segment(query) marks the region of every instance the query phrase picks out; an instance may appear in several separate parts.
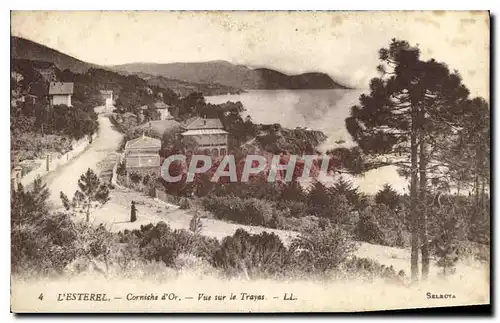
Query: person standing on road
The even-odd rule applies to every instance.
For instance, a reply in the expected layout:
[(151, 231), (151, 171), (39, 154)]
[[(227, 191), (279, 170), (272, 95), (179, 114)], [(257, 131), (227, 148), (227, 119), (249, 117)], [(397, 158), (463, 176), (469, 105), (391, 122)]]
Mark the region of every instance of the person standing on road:
[(137, 210), (135, 204), (135, 203), (133, 200), (131, 203), (131, 215), (130, 220), (131, 222), (135, 222), (137, 219)]

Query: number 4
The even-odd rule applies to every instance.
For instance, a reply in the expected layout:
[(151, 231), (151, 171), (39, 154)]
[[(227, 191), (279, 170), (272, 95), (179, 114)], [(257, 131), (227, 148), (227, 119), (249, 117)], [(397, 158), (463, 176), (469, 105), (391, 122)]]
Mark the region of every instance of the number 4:
[(39, 300), (43, 300), (43, 293), (41, 293), (38, 298)]

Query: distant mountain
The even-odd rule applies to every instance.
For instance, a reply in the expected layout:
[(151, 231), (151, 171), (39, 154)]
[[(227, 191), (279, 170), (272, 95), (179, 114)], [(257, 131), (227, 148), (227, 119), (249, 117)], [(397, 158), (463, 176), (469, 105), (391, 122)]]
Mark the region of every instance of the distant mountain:
[(342, 89), (349, 88), (336, 82), (329, 76), (323, 73), (309, 73), (297, 75), (288, 75), (271, 69), (263, 68), (253, 69), (240, 65), (235, 65), (225, 61), (208, 61), (210, 62), (188, 63), (171, 63), (167, 64), (145, 63), (133, 63), (120, 65), (109, 67), (117, 71), (136, 74), (142, 73), (190, 82), (209, 84), (216, 83), (227, 86), (245, 89)]
[(309, 73), (297, 75), (288, 75), (271, 69), (263, 68), (251, 69), (242, 65), (237, 65), (224, 61), (214, 61), (194, 63), (172, 63), (168, 64), (146, 63), (135, 63), (113, 66), (101, 66), (85, 62), (38, 43), (18, 37), (11, 36), (11, 58), (53, 63), (61, 72), (67, 69), (75, 73), (83, 74), (91, 68), (99, 68), (127, 74), (136, 74), (148, 80), (152, 84), (165, 87), (171, 86), (181, 92), (196, 91), (202, 92), (207, 95), (214, 94), (238, 93), (243, 89), (341, 89), (348, 88), (336, 82), (329, 75), (322, 73)]
[(96, 68), (100, 66), (82, 61), (53, 49), (26, 39), (13, 36), (11, 38), (11, 57), (14, 59), (20, 59), (53, 63), (58, 69), (63, 70), (68, 69), (75, 73), (85, 73), (88, 69), (93, 67)]
[(154, 76), (149, 74), (141, 73), (137, 73), (136, 75), (147, 81), (148, 85), (158, 86), (164, 88), (168, 88), (178, 93), (182, 96), (186, 96), (193, 92), (200, 92), (206, 96), (216, 95), (237, 94), (244, 92), (242, 89), (236, 88), (216, 83), (208, 83), (210, 84), (200, 83), (188, 82), (175, 79), (167, 78), (160, 76)]

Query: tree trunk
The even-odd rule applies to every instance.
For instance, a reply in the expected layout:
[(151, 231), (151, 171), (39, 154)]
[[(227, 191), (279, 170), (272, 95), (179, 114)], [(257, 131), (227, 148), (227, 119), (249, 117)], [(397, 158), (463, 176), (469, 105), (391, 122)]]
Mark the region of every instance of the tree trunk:
[(90, 197), (87, 202), (86, 220), (87, 224), (89, 222), (90, 210), (91, 202)]
[(482, 177), (481, 182), (481, 209), (484, 210), (485, 208), (485, 179), (486, 178)]
[(419, 181), (420, 179), (419, 188), (420, 213), (419, 224), (421, 249), (422, 257), (422, 279), (425, 280), (428, 278), (429, 270), (429, 265), (430, 261), (428, 241), (427, 232), (427, 216), (426, 193), (426, 170), (427, 164), (425, 138), (424, 134), (421, 128), (419, 136), (420, 145), (419, 164)]
[(410, 194), (410, 215), (411, 247), (411, 279), (412, 283), (418, 282), (418, 246), (419, 242), (418, 233), (418, 214), (417, 210), (418, 198), (417, 194), (418, 176), (417, 172), (418, 170), (418, 161), (417, 163), (418, 152), (416, 128), (416, 107), (412, 105), (412, 116), (411, 147), (411, 171)]

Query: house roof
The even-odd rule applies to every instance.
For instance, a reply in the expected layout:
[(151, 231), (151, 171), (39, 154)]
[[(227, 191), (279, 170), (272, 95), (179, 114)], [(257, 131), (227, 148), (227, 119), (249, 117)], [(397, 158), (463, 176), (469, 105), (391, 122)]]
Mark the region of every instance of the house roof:
[(101, 90), (100, 93), (103, 94), (111, 94), (114, 92), (111, 90)]
[(224, 134), (228, 134), (228, 132), (224, 130), (220, 129), (192, 129), (194, 130), (189, 130), (182, 133), (181, 135), (185, 136), (198, 135), (211, 135)]
[(158, 149), (158, 151), (161, 147), (161, 142), (159, 139), (153, 138), (143, 135), (143, 136), (133, 139), (127, 142), (125, 146), (125, 150), (130, 149), (147, 149), (145, 148)]
[(211, 119), (207, 119), (199, 117), (194, 117), (187, 120), (181, 124), (181, 127), (187, 130), (204, 129), (223, 129), (223, 127), (222, 122), (218, 119), (215, 118)]
[(51, 82), (49, 86), (49, 95), (58, 95), (73, 94), (74, 87), (74, 83), (70, 82)]
[(167, 104), (163, 102), (155, 102), (154, 105), (156, 109), (168, 109), (170, 106)]
[(159, 167), (160, 165), (160, 156), (158, 155), (130, 155), (126, 157), (126, 168), (130, 168), (151, 167)]
[(146, 105), (142, 105), (144, 106), (141, 106), (137, 109), (142, 110), (147, 110), (148, 108), (148, 106)]

